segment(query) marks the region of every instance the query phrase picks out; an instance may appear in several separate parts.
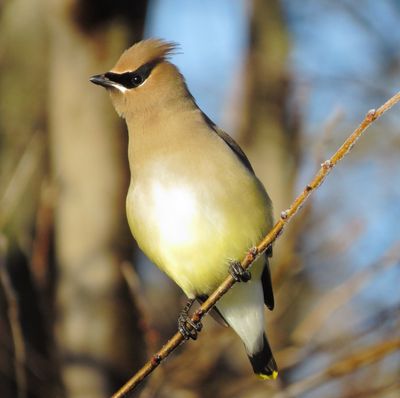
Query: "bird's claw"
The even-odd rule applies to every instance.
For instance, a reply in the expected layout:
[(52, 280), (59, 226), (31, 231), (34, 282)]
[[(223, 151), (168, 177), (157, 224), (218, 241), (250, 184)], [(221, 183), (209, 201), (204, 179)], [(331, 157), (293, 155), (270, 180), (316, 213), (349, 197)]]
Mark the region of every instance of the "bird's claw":
[(229, 272), (236, 282), (248, 282), (251, 278), (251, 273), (247, 270), (244, 269), (239, 261), (231, 261), (229, 267)]
[(202, 323), (200, 322), (194, 322), (189, 316), (187, 312), (183, 311), (179, 314), (178, 321), (178, 329), (180, 333), (181, 333), (185, 340), (191, 339), (196, 340), (198, 336), (198, 334), (202, 329)]

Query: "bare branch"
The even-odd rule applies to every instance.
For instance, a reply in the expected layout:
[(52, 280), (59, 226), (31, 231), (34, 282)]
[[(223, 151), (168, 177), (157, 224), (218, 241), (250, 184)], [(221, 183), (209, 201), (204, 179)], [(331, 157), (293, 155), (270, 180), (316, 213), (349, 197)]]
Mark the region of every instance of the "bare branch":
[(42, 136), (40, 132), (35, 132), (30, 139), (23, 154), (22, 155), (10, 179), (10, 180), (0, 198), (0, 230), (3, 230), (16, 210), (18, 204), (23, 196), (25, 190), (35, 170), (36, 170), (44, 148)]
[(5, 298), (7, 303), (8, 315), (12, 337), (14, 345), (14, 365), (17, 389), (17, 398), (27, 398), (27, 382), (25, 369), (26, 363), (26, 351), (24, 339), (20, 321), (18, 299), (9, 277), (5, 263), (3, 260), (7, 249), (7, 242), (5, 237), (0, 234), (0, 284), (4, 291)]
[(293, 342), (297, 345), (303, 345), (311, 341), (315, 334), (332, 315), (336, 310), (344, 305), (362, 289), (371, 279), (377, 272), (397, 264), (400, 257), (400, 242), (397, 242), (383, 257), (369, 267), (355, 274), (343, 283), (330, 291), (318, 301), (318, 305), (306, 316), (293, 332), (291, 337)]
[(277, 393), (273, 398), (286, 398), (297, 397), (305, 392), (315, 388), (325, 382), (332, 379), (344, 376), (362, 367), (378, 361), (395, 352), (400, 350), (400, 339), (395, 339), (382, 342), (380, 342), (360, 350), (335, 362), (321, 371), (313, 374), (309, 377), (301, 380), (291, 385), (284, 391)]
[[(330, 172), (340, 160), (348, 154), (358, 139), (371, 124), (393, 106), (400, 101), (400, 91), (376, 110), (373, 109), (368, 112), (361, 123), (345, 141), (339, 149), (334, 153), (332, 157), (321, 164), (321, 167), (315, 176), (294, 201), (287, 210), (281, 212), (281, 216), (271, 230), (258, 245), (250, 250), (242, 260), (241, 264), (244, 269), (249, 268), (254, 261), (279, 237), (286, 225), (303, 205), (314, 190), (320, 186)], [(185, 342), (181, 333), (177, 332), (133, 377), (112, 396), (112, 398), (120, 398), (125, 397), (151, 373), (155, 370), (162, 361), (181, 344)], [(193, 315), (191, 319), (195, 323), (199, 322), (212, 308), (223, 295), (234, 285), (235, 281), (230, 274), (224, 281), (209, 297)], [(331, 369), (334, 372), (338, 369)]]

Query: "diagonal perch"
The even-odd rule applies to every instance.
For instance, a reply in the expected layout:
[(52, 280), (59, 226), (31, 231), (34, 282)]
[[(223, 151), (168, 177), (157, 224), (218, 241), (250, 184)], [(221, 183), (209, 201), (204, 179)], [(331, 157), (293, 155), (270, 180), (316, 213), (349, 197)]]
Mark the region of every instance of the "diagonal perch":
[[(358, 139), (373, 122), (380, 117), (400, 100), (400, 92), (399, 92), (377, 109), (371, 109), (360, 124), (333, 155), (327, 160), (321, 164), (321, 167), (312, 180), (295, 199), (287, 210), (281, 212), (281, 216), (271, 230), (256, 247), (252, 248), (241, 261), (241, 264), (244, 269), (248, 269), (258, 256), (262, 254), (280, 235), (286, 225), (303, 205), (313, 191), (317, 189), (340, 160), (348, 154)], [(186, 340), (178, 331), (131, 379), (114, 394), (111, 398), (120, 398), (127, 397), (130, 392), (136, 387), (173, 351)], [(217, 302), (236, 282), (230, 274), (192, 316), (191, 320), (195, 323), (199, 322), (211, 309)]]

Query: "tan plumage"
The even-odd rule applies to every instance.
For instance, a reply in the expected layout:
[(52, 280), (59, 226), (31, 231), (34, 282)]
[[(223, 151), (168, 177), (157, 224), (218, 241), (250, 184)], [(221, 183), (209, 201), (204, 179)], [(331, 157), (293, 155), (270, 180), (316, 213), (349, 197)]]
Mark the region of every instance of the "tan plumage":
[(135, 70), (146, 63), (156, 59), (167, 59), (178, 47), (176, 43), (162, 41), (160, 40), (148, 39), (137, 43), (133, 46), (125, 50), (111, 71), (118, 73)]
[[(168, 56), (177, 46), (158, 40), (147, 40), (136, 44), (124, 52), (112, 70), (104, 75), (92, 77), (92, 82), (107, 87), (116, 111), (126, 119), (129, 132), (129, 146), (128, 153), (131, 171), (131, 181), (126, 203), (129, 225), (139, 245), (149, 258), (178, 284), (189, 298), (203, 297), (211, 293), (226, 277), (230, 260), (241, 258), (250, 247), (254, 246), (272, 225), (271, 204), (263, 186), (256, 177), (246, 157), (234, 141), (211, 122), (201, 111), (188, 91), (184, 79), (175, 66), (168, 61)], [(245, 284), (238, 284), (218, 303), (217, 307), (227, 322), (242, 338), (255, 371), (263, 377), (276, 377), (276, 366), (264, 334), (264, 301), (272, 309), (273, 299), (266, 259), (259, 259), (253, 268), (251, 281)], [(264, 295), (261, 279), (264, 283)]]

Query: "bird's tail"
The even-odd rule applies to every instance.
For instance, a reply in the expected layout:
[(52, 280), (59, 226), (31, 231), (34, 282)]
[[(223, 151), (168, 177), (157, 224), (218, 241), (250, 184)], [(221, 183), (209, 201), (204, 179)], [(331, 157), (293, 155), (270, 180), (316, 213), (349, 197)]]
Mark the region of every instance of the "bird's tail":
[(249, 359), (253, 368), (255, 374), (262, 379), (276, 379), (278, 374), (278, 369), (270, 347), (265, 335), (264, 333), (263, 340), (263, 344), (261, 349), (259, 352), (249, 355)]

